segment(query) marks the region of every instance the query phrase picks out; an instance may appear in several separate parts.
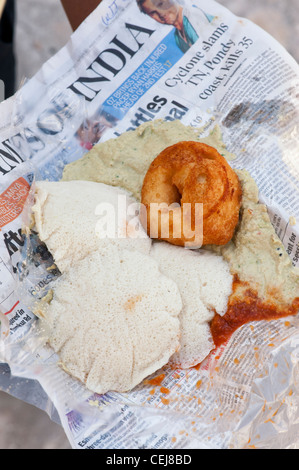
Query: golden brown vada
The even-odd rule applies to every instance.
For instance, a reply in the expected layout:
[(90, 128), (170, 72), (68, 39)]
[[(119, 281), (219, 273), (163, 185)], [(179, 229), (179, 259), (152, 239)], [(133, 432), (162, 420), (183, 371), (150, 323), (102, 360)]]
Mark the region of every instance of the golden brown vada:
[(176, 245), (192, 247), (198, 247), (209, 244), (224, 245), (231, 240), (238, 222), (242, 195), (242, 190), (238, 177), (226, 160), (215, 148), (202, 143), (190, 141), (183, 141), (166, 148), (159, 154), (151, 164), (144, 178), (141, 194), (141, 222), (150, 237), (164, 240)]

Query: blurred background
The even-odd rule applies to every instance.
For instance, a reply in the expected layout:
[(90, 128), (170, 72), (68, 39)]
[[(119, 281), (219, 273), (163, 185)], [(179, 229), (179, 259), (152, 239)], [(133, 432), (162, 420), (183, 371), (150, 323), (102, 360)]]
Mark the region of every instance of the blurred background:
[[(12, 48), (14, 52), (16, 69), (14, 90), (18, 89), (24, 80), (33, 76), (45, 61), (55, 54), (68, 40), (72, 32), (70, 25), (59, 0), (15, 0), (15, 18), (13, 24), (13, 29), (0, 27), (0, 52), (8, 57)], [(61, 426), (50, 419), (47, 413), (4, 392), (0, 391), (0, 449), (71, 449), (68, 440)], [(279, 41), (298, 62), (299, 60), (298, 36), (299, 30), (299, 0), (218, 0), (219, 3), (225, 6), (238, 16), (245, 17), (255, 22)], [(9, 391), (9, 371), (0, 366), (0, 389)], [(5, 80), (3, 69), (0, 65), (0, 79)], [(0, 13), (4, 2), (0, 0)], [(12, 35), (13, 39), (13, 44), (9, 43)], [(28, 403), (33, 402), (28, 397)]]

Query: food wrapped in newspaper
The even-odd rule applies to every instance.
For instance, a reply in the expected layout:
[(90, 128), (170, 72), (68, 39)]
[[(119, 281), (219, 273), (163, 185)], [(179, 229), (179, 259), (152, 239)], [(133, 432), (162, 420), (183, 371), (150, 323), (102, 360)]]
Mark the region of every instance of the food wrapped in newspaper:
[[(244, 18), (238, 18), (214, 1), (104, 0), (71, 37), (68, 45), (52, 58), (12, 98), (0, 104), (1, 243), (0, 247), (1, 317), (0, 361), (10, 367), (12, 378), (8, 386), (4, 380), (0, 387), (48, 412), (51, 418), (61, 423), (73, 448), (100, 449), (242, 448), (297, 447), (299, 331), (298, 327), (299, 275), (298, 64), (272, 37)], [(142, 204), (150, 194), (156, 204), (160, 190), (166, 191), (180, 218), (185, 193), (193, 194), (192, 180), (205, 218), (214, 208), (209, 231), (217, 235), (199, 247), (189, 248), (166, 237), (154, 237), (142, 220)], [(185, 156), (180, 166), (171, 158), (178, 148)], [(28, 381), (36, 386), (28, 399)]]

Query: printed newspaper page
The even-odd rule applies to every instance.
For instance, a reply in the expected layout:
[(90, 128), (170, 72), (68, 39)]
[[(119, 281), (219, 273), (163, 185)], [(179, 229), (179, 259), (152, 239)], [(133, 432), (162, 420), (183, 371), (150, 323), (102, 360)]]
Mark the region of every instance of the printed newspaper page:
[[(255, 378), (272, 362), (273, 352), (269, 344), (279, 345), (282, 339), (296, 337), (297, 321), (295, 317), (285, 327), (285, 320), (256, 325), (254, 334), (249, 324), (235, 333), (228, 343), (210, 356), (200, 367), (187, 370), (163, 368), (128, 394), (109, 393), (103, 396), (92, 394), (59, 368), (57, 357), (46, 344), (37, 319), (30, 309), (33, 300), (43, 295), (57, 276), (51, 255), (34, 236), (28, 241), (22, 229), (28, 218), (28, 196), (33, 180), (60, 181), (65, 165), (80, 158), (98, 143), (116, 138), (125, 132), (137, 129), (141, 124), (158, 119), (181, 122), (198, 130), (203, 139), (219, 129), (227, 149), (234, 156), (230, 161), (232, 168), (248, 170), (259, 186), (261, 202), (267, 205), (271, 221), (294, 265), (299, 267), (298, 104), (298, 65), (276, 41), (254, 24), (233, 14), (213, 0), (184, 1), (164, 0), (162, 11), (155, 0), (104, 0), (72, 36), (68, 44), (45, 64), (35, 77), (25, 83), (16, 95), (0, 105), (0, 208), (1, 238), (0, 242), (1, 328), (0, 357), (9, 364), (14, 375), (38, 381), (55, 405), (64, 428), (74, 448), (225, 448), (230, 446), (245, 447), (254, 431), (250, 424), (256, 412), (256, 403), (250, 408)], [(180, 10), (182, 25), (175, 23), (171, 15)], [(31, 263), (35, 259), (35, 269), (31, 273), (26, 261), (30, 250)], [(296, 356), (296, 340), (291, 346)]]

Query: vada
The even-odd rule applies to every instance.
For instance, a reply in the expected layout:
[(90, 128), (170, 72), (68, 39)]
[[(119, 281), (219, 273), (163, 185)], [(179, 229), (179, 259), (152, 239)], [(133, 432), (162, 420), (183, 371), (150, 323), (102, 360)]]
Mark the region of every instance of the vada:
[(172, 244), (194, 248), (198, 248), (204, 245), (225, 245), (231, 240), (238, 222), (242, 196), (241, 186), (237, 175), (224, 158), (216, 149), (206, 144), (192, 141), (182, 141), (163, 150), (152, 162), (144, 178), (141, 194), (141, 222), (150, 237), (167, 241)]

